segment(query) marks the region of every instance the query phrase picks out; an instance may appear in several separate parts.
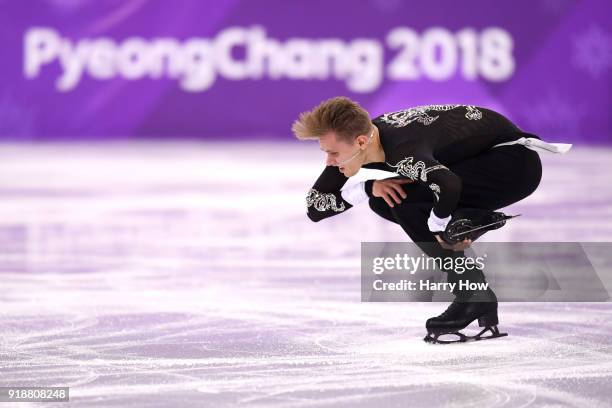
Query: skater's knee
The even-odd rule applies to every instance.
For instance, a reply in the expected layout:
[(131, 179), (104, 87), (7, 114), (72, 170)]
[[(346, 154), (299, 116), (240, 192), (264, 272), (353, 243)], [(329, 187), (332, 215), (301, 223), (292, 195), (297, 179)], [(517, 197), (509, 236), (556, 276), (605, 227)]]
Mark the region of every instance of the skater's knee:
[(532, 152), (536, 154), (534, 154), (531, 160), (530, 171), (530, 175), (531, 175), (530, 179), (529, 188), (529, 194), (533, 193), (537, 188), (541, 182), (542, 174), (542, 166), (540, 158), (538, 153)]
[(386, 204), (382, 198), (376, 197), (370, 197), (368, 201), (369, 206), (374, 212), (378, 213), (383, 210), (383, 205), (387, 205)]
[(389, 221), (396, 222), (397, 221), (392, 213), (390, 208), (383, 198), (377, 197), (371, 197), (368, 202), (369, 206), (376, 214), (385, 219)]
[(538, 153), (534, 151), (529, 150), (524, 154), (528, 157), (524, 161), (521, 173), (521, 181), (518, 185), (516, 192), (518, 194), (517, 201), (525, 198), (532, 194), (538, 187), (541, 181), (542, 175), (542, 164)]

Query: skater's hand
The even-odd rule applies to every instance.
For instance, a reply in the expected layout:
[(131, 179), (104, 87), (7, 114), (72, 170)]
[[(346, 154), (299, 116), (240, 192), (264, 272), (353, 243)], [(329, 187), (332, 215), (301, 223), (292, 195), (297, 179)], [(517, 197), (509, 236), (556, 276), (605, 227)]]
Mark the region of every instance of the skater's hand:
[(400, 204), (402, 199), (406, 198), (407, 196), (402, 187), (403, 184), (413, 183), (413, 180), (405, 178), (399, 179), (393, 178), (391, 179), (375, 180), (372, 187), (372, 194), (376, 197), (382, 197), (390, 207), (394, 207), (395, 203)]
[(462, 251), (470, 247), (470, 246), (472, 242), (471, 240), (466, 238), (465, 240), (456, 243), (451, 245), (443, 240), (439, 235), (435, 235), (436, 238), (440, 244), (444, 249), (447, 249), (457, 251)]

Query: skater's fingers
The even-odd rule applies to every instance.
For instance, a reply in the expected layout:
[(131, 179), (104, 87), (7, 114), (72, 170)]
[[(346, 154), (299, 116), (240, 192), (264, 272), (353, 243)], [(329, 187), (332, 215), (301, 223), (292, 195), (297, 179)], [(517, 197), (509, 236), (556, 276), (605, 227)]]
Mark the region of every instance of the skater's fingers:
[(395, 201), (396, 202), (399, 204), (401, 203), (401, 200), (397, 194), (397, 193), (393, 188), (389, 188), (387, 191), (387, 194), (392, 197)]
[(472, 241), (468, 239), (465, 239), (465, 240), (456, 244), (454, 249), (457, 251), (462, 251), (470, 247)]
[(406, 198), (407, 196), (407, 195), (403, 189), (400, 184), (397, 184), (395, 183), (391, 185), (393, 189), (399, 193), (402, 198)]
[(441, 247), (445, 249), (457, 251), (462, 251), (468, 248), (471, 243), (471, 240), (466, 239), (466, 240), (453, 244), (449, 244), (436, 235), (436, 238), (440, 244)]
[(414, 180), (407, 178), (403, 178), (401, 179), (393, 179), (394, 182), (398, 184), (404, 184), (413, 183), (414, 181)]
[(389, 183), (398, 184), (400, 185), (414, 182), (414, 180), (407, 178), (403, 178), (403, 177), (401, 178), (390, 178), (385, 180), (389, 182)]
[(390, 207), (394, 207), (394, 205), (390, 198), (389, 199), (388, 195), (383, 195), (382, 197), (385, 201)]
[(450, 250), (453, 249), (453, 245), (451, 245), (446, 242), (437, 234), (435, 235), (434, 235), (436, 239), (439, 243), (442, 248)]

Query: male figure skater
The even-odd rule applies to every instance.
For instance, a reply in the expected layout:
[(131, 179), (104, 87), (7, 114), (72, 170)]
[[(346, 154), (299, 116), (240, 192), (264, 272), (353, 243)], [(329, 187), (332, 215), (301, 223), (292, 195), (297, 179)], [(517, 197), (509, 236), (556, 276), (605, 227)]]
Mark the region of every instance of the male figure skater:
[[(470, 239), (448, 241), (447, 227), (455, 215), (463, 211), (486, 214), (524, 199), (536, 190), (540, 182), (542, 171), (538, 150), (564, 154), (572, 145), (545, 143), (533, 134), (525, 133), (509, 120), (495, 111), (478, 106), (453, 104), (420, 106), (384, 114), (373, 119), (359, 104), (345, 97), (335, 97), (323, 102), (310, 111), (303, 112), (291, 128), (299, 140), (316, 139), (327, 156), (325, 168), (308, 193), (306, 200), (308, 217), (315, 222), (341, 213), (367, 199), (372, 210), (385, 219), (400, 225), (412, 240), (428, 255), (434, 257), (464, 257), (463, 251), (472, 243)], [(456, 284), (455, 299), (445, 312), (426, 321), (427, 342), (444, 342), (437, 337), (450, 333), (458, 335), (460, 341), (499, 337), (497, 307), (497, 298), (492, 290), (459, 290)], [(389, 171), (401, 175), (383, 180), (370, 180), (342, 189), (348, 179), (363, 167)], [(486, 283), (482, 270), (475, 269), (459, 275), (452, 270), (446, 270), (449, 282), (465, 281)], [(469, 337), (459, 332), (476, 319), (484, 329), (476, 336)], [(490, 330), (490, 337), (481, 335)]]

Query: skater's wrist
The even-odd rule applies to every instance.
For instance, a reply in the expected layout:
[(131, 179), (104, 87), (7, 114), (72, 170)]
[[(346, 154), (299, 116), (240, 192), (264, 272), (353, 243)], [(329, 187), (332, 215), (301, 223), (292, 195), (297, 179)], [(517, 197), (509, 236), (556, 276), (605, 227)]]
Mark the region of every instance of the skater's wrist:
[(377, 180), (367, 180), (366, 182), (365, 180), (364, 189), (366, 194), (369, 198), (373, 198), (374, 197), (373, 192), (373, 188), (374, 182)]
[(451, 215), (444, 218), (441, 218), (436, 215), (432, 209), (429, 217), (427, 223), (430, 231), (436, 233), (444, 232), (447, 226), (451, 219)]
[(343, 200), (354, 206), (358, 204), (368, 200), (369, 198), (366, 191), (365, 182), (361, 182), (347, 187), (341, 190), (341, 196)]

